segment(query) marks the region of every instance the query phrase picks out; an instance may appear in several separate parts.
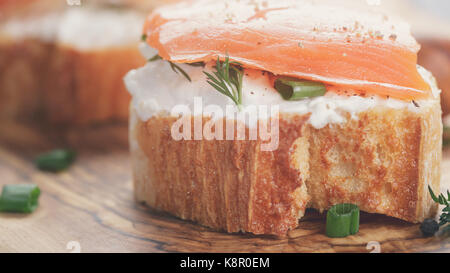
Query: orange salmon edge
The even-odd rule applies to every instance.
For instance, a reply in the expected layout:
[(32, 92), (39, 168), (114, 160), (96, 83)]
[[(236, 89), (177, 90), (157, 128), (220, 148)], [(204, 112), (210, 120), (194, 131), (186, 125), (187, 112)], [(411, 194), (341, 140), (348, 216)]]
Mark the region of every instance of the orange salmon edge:
[[(323, 83), (327, 85), (327, 91), (334, 92), (340, 94), (351, 94), (363, 96), (370, 95), (377, 95), (381, 97), (390, 97), (403, 100), (407, 100), (430, 97), (431, 89), (429, 85), (420, 77), (419, 73), (411, 73), (416, 75), (410, 75), (411, 80), (415, 84), (408, 86), (399, 85), (392, 83), (394, 88), (383, 87), (351, 85), (347, 86), (348, 85), (343, 86), (339, 84), (335, 84), (331, 82)], [(147, 43), (158, 51), (160, 56), (165, 60), (172, 61), (171, 55), (177, 55), (177, 52), (170, 49), (160, 42), (158, 30), (163, 21), (169, 21), (156, 15), (152, 19), (146, 22), (144, 33), (151, 34), (147, 36)], [(226, 60), (226, 55), (213, 52), (208, 53), (208, 50), (200, 51), (203, 56), (195, 59), (177, 59), (175, 63), (186, 63), (199, 62), (199, 61), (207, 63), (212, 62), (216, 62), (218, 57), (222, 61)], [(265, 70), (260, 67), (253, 67), (245, 62), (250, 60), (244, 60), (240, 62), (244, 68), (255, 69), (263, 71), (267, 71), (270, 73), (274, 73), (269, 70)], [(232, 55), (229, 60), (233, 60), (235, 59)], [(274, 79), (271, 77), (271, 83), (274, 83)], [(155, 21), (158, 21), (155, 26)], [(321, 75), (321, 72), (316, 75)], [(391, 83), (388, 80), (387, 84)], [(295, 77), (301, 79), (303, 78), (297, 77)]]

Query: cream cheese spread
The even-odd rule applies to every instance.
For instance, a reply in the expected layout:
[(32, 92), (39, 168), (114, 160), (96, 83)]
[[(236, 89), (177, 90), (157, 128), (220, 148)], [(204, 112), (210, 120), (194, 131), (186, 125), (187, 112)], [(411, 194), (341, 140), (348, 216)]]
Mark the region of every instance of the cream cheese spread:
[[(207, 109), (207, 105), (216, 105), (225, 110), (227, 106), (237, 108), (233, 101), (217, 91), (207, 83), (207, 79), (203, 71), (211, 72), (212, 67), (196, 67), (184, 64), (177, 64), (188, 73), (193, 82), (190, 82), (183, 76), (174, 72), (167, 61), (159, 60), (157, 61), (149, 62), (143, 67), (129, 72), (125, 78), (125, 83), (132, 96), (132, 106), (141, 120), (145, 121), (162, 112), (171, 113), (173, 108), (180, 104), (186, 106), (194, 113), (195, 98), (201, 98), (202, 109)], [(411, 111), (420, 111), (417, 105), (422, 106), (430, 103), (434, 100), (420, 100), (415, 103), (392, 99), (388, 99), (377, 97), (344, 96), (329, 92), (324, 96), (296, 101), (285, 101), (270, 83), (267, 77), (261, 71), (253, 70), (246, 70), (243, 78), (242, 97), (242, 106), (241, 111), (245, 111), (246, 107), (263, 105), (279, 107), (281, 113), (311, 114), (308, 122), (314, 127), (318, 129), (322, 128), (329, 124), (338, 124), (346, 121), (346, 117), (348, 113), (353, 118), (357, 118), (357, 114), (379, 106), (397, 109), (406, 108)], [(432, 75), (422, 67), (418, 67), (419, 72), (432, 87), (434, 96), (438, 97), (440, 92)], [(157, 52), (149, 47), (142, 43), (140, 47), (142, 54), (147, 58), (154, 56)], [(209, 115), (205, 110), (202, 115)]]

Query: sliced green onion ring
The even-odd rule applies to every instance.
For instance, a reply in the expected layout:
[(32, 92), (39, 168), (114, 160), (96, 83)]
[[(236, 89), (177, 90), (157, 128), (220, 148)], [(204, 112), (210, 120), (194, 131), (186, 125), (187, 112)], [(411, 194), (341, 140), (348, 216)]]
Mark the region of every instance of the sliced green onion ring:
[(38, 204), (38, 200), (40, 193), (40, 189), (36, 185), (32, 184), (19, 184), (15, 185), (5, 185), (3, 188), (2, 193), (0, 197), (0, 211), (6, 212), (25, 213), (31, 213), (37, 208)]
[(297, 79), (288, 77), (284, 77), (276, 79), (275, 84), (275, 89), (282, 95), (283, 99), (293, 101), (300, 100), (313, 97), (322, 96), (326, 93), (326, 88), (323, 83), (304, 80)]
[(353, 204), (345, 203), (336, 205), (330, 208), (327, 213), (326, 234), (329, 237), (333, 238), (346, 237), (357, 233), (359, 229), (360, 211), (358, 206)]
[(35, 164), (38, 169), (46, 171), (56, 172), (64, 170), (68, 168), (74, 161), (76, 157), (76, 153), (74, 151), (65, 149), (58, 149), (38, 156), (35, 160)]

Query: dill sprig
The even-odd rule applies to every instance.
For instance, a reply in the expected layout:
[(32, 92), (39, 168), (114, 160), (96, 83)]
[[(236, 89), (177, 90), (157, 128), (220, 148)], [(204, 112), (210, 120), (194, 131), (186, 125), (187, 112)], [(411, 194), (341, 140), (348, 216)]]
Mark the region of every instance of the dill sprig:
[(162, 56), (161, 58), (158, 54), (152, 57), (153, 58), (148, 59), (148, 62), (152, 62), (158, 60), (162, 60)]
[[(172, 70), (178, 74), (178, 73), (182, 74), (190, 83), (192, 81), (190, 77), (181, 67), (176, 64), (169, 61), (167, 61), (170, 65), (172, 69)], [(152, 62), (158, 60), (162, 60), (162, 57), (157, 54), (156, 55), (149, 59), (148, 58), (148, 62)]]
[(190, 77), (182, 68), (175, 64), (171, 62), (169, 62), (170, 65), (173, 71), (177, 73), (181, 73), (190, 83), (192, 81)]
[(224, 95), (228, 97), (239, 107), (241, 106), (242, 102), (242, 90), (243, 72), (241, 68), (239, 63), (235, 62), (229, 62), (229, 58), (228, 55), (223, 63), (218, 57), (215, 68), (217, 70), (211, 74), (207, 72), (204, 72), (208, 79), (208, 83), (218, 91)]
[[(447, 197), (443, 194), (442, 193), (438, 196), (435, 195), (430, 186), (428, 186), (429, 191), (432, 199), (437, 203), (441, 205), (444, 205), (445, 207), (442, 211), (439, 221), (439, 226), (443, 226), (449, 223), (450, 223), (450, 191), (447, 190)], [(445, 227), (445, 231), (450, 231), (450, 226)]]

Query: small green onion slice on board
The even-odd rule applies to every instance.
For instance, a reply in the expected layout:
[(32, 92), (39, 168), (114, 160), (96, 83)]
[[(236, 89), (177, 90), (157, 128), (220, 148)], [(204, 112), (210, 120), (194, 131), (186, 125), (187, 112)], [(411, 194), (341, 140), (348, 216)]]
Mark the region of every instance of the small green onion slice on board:
[(275, 89), (282, 95), (283, 99), (291, 101), (301, 100), (307, 98), (322, 96), (326, 93), (326, 88), (324, 84), (319, 82), (310, 81), (297, 79), (288, 77), (282, 77), (275, 80)]
[(343, 204), (339, 204), (332, 207), (328, 210), (327, 215), (326, 230), (326, 234), (328, 237), (335, 238), (346, 237), (357, 233), (359, 229), (360, 213), (359, 206), (352, 204), (345, 203)]
[(46, 171), (55, 172), (61, 171), (67, 169), (74, 161), (76, 157), (76, 152), (71, 150), (63, 149), (58, 149), (39, 155), (35, 160), (35, 164), (38, 169)]
[(12, 185), (5, 185), (3, 188), (2, 193), (0, 197), (0, 211), (4, 212), (23, 213), (31, 213), (37, 208), (38, 204), (38, 199), (40, 195), (40, 190), (37, 185), (31, 184), (16, 184)]

